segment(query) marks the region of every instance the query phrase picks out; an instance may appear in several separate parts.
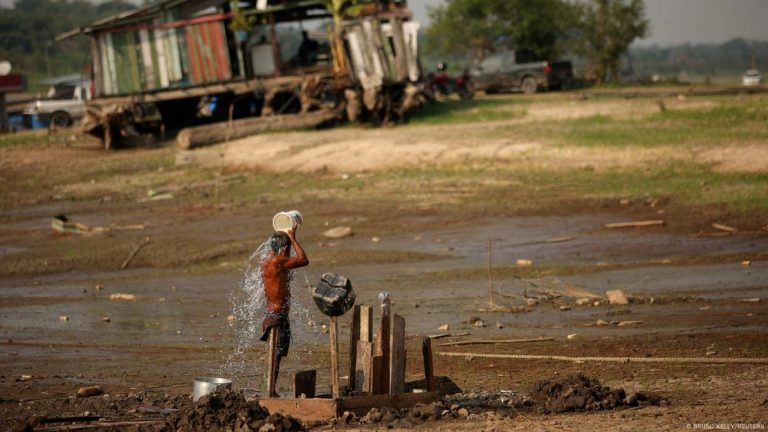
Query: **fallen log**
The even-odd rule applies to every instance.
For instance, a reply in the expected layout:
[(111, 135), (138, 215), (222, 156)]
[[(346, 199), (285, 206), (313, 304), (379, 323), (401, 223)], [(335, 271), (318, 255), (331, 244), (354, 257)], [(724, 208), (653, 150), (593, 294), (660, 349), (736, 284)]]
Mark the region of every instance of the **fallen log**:
[(338, 109), (332, 110), (321, 110), (303, 114), (290, 114), (241, 119), (230, 122), (226, 121), (182, 129), (177, 136), (177, 141), (180, 148), (186, 150), (245, 137), (269, 131), (291, 130), (316, 127), (324, 123), (339, 117), (342, 111)]

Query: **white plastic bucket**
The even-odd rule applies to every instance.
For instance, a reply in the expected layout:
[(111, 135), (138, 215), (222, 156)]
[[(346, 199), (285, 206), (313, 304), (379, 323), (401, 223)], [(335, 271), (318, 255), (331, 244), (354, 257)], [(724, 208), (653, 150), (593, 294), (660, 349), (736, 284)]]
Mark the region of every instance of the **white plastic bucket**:
[(292, 211), (280, 212), (274, 215), (273, 220), (273, 227), (275, 231), (287, 231), (292, 229), (294, 230), (303, 224), (303, 217), (301, 213), (297, 210), (290, 210)]

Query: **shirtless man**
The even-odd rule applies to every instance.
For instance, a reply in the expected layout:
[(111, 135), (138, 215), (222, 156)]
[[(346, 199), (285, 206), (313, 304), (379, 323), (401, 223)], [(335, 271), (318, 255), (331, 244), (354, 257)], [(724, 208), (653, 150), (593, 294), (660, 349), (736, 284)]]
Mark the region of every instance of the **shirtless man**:
[[(287, 355), (291, 337), (289, 318), (291, 269), (307, 266), (309, 261), (303, 249), (295, 238), (294, 229), (286, 232), (277, 231), (268, 238), (268, 254), (261, 266), (261, 274), (265, 289), (267, 308), (266, 315), (262, 325), (263, 331), (262, 341), (268, 341), (270, 331), (277, 331), (277, 350), (270, 377), (269, 389), (272, 393), (268, 397), (278, 397), (275, 390), (280, 361)], [(291, 257), (291, 248), (292, 244), (296, 251), (296, 257)]]

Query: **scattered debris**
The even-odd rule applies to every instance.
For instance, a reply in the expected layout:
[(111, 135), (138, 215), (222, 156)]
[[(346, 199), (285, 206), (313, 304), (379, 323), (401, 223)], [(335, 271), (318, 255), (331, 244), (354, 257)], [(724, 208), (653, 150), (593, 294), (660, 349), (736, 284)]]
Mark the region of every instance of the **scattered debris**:
[(89, 227), (84, 224), (72, 221), (64, 214), (60, 214), (53, 217), (51, 223), (52, 229), (58, 232), (63, 233), (81, 234), (89, 232)]
[(77, 390), (76, 396), (81, 398), (88, 397), (97, 396), (103, 394), (103, 388), (97, 384), (92, 386), (82, 387)]
[(125, 269), (130, 263), (133, 259), (143, 247), (150, 243), (151, 239), (148, 235), (141, 244), (137, 245), (131, 253), (122, 264), (120, 268), (121, 269)]
[(534, 306), (538, 304), (540, 302), (536, 299), (532, 298), (528, 298), (527, 300), (526, 298), (526, 302), (528, 306)]
[(622, 290), (609, 290), (605, 292), (610, 304), (625, 305), (629, 303), (628, 299)]
[(516, 265), (519, 267), (529, 267), (533, 265), (533, 263), (531, 260), (527, 259), (519, 259), (516, 261)]
[(104, 287), (102, 285), (98, 284), (94, 286), (96, 291), (101, 291)]
[(567, 311), (571, 310), (571, 307), (567, 305), (562, 305), (559, 307), (560, 311)]
[(754, 298), (750, 298), (742, 299), (739, 301), (746, 303), (757, 303), (761, 302), (761, 299), (756, 297)]
[(718, 223), (714, 223), (710, 225), (716, 229), (727, 232), (733, 233), (737, 233), (739, 229), (730, 226)]
[(102, 317), (102, 321), (107, 323), (111, 322), (111, 319), (112, 318), (104, 316), (106, 317)]
[(579, 373), (557, 380), (544, 380), (535, 384), (531, 396), (538, 408), (545, 412), (561, 413), (565, 412), (589, 410), (605, 410), (623, 407), (632, 407), (640, 405), (664, 405), (668, 402), (658, 396), (650, 393), (637, 392), (627, 396), (624, 389), (613, 389), (602, 385), (598, 380), (589, 378)]
[(609, 324), (610, 323), (606, 321), (601, 319), (599, 319), (596, 321), (596, 325), (599, 326), (608, 326)]
[(121, 300), (130, 301), (134, 301), (138, 298), (133, 294), (115, 293), (110, 295), (110, 300)]
[(504, 327), (502, 323), (498, 321), (495, 323), (495, 327), (498, 329), (503, 329)]
[(741, 262), (741, 266), (747, 268), (751, 266), (751, 260), (745, 260)]
[(625, 321), (619, 321), (617, 325), (619, 327), (636, 325), (643, 324), (643, 321), (637, 320), (629, 320)]
[(581, 306), (585, 306), (590, 304), (591, 303), (591, 299), (587, 298), (578, 298), (575, 302), (576, 305)]
[(68, 321), (70, 317), (66, 316), (63, 315), (58, 318), (62, 321)]
[(478, 321), (482, 321), (480, 320), (482, 319), (476, 316), (470, 316), (468, 319), (463, 322), (463, 323), (468, 324), (474, 324)]
[(483, 320), (479, 319), (478, 320), (474, 322), (474, 324), (476, 327), (480, 327), (482, 328), (486, 327), (486, 323)]
[(577, 334), (573, 333), (575, 334), (569, 334), (567, 335), (567, 339), (570, 340), (576, 339), (577, 335)]
[(236, 316), (231, 314), (227, 316), (227, 321), (232, 322), (236, 320)]
[(565, 236), (561, 237), (558, 237), (547, 240), (546, 239), (546, 243), (558, 243), (571, 241), (575, 239), (575, 237), (569, 236)]
[(23, 374), (23, 375), (19, 376), (21, 377), (16, 380), (18, 381), (25, 381), (29, 380), (34, 376), (30, 375)]
[(665, 225), (665, 220), (645, 220), (643, 221), (638, 221), (622, 222), (610, 223), (604, 224), (604, 227), (609, 229), (622, 228), (644, 227), (661, 226)]
[(438, 326), (438, 330), (445, 331), (449, 331), (450, 327), (449, 328), (449, 324), (444, 324), (439, 327)]
[(372, 237), (371, 241), (374, 243), (379, 243), (381, 242), (381, 238), (379, 237), (376, 236)]
[(352, 228), (348, 226), (338, 226), (340, 227), (335, 227), (327, 230), (323, 232), (323, 236), (333, 239), (338, 239), (350, 236), (353, 234)]

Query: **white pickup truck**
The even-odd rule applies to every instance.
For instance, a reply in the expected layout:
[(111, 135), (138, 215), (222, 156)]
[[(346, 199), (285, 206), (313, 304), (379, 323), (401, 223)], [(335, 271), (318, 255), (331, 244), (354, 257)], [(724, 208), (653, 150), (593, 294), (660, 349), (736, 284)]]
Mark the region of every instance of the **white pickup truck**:
[(79, 75), (74, 76), (67, 76), (49, 80), (44, 83), (50, 85), (45, 97), (33, 102), (26, 106), (23, 112), (23, 122), (26, 127), (32, 127), (32, 117), (37, 116), (38, 123), (55, 127), (66, 127), (83, 117), (85, 110), (85, 102), (91, 98), (91, 89), (90, 80)]

